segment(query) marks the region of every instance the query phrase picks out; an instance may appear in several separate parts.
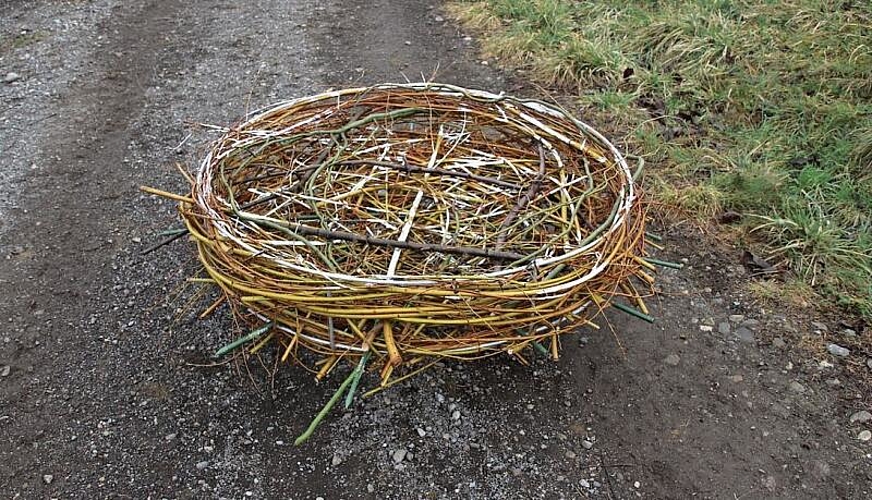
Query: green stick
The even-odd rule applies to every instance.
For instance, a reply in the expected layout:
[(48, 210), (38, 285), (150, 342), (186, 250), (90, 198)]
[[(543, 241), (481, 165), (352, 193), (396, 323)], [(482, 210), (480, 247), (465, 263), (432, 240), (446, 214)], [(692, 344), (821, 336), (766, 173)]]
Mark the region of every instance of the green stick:
[(303, 443), (310, 437), (333, 407), (338, 401), (342, 395), (353, 382), (357, 370), (354, 370), (343, 382), (327, 403), (313, 420), (303, 434), (302, 434), (295, 440), (294, 445), (297, 446)]
[(610, 305), (612, 305), (617, 309), (621, 311), (643, 320), (650, 323), (654, 323), (654, 319), (652, 316), (645, 314), (640, 311), (636, 309), (618, 302), (614, 302)]
[(351, 385), (345, 400), (345, 408), (348, 409), (352, 404), (357, 387), (364, 371), (365, 365), (371, 354), (371, 351), (367, 351), (361, 358), (360, 361), (352, 374), (353, 378)]
[(682, 269), (684, 265), (680, 263), (665, 261), (652, 258), (645, 258), (644, 260), (649, 263), (655, 265), (675, 269)]
[(225, 354), (232, 351), (242, 345), (259, 337), (268, 331), (273, 327), (274, 323), (275, 322), (271, 321), (265, 325), (234, 341), (218, 350), (214, 355), (215, 358), (220, 357)]

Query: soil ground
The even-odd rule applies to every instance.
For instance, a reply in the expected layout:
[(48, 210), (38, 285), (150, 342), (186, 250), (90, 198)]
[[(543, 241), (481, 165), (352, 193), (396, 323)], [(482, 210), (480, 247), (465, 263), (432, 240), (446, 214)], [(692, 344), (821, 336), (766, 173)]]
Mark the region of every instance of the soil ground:
[(210, 300), (184, 281), (195, 269), (191, 244), (181, 241), (143, 257), (139, 253), (177, 223), (172, 203), (142, 195), (136, 187), (143, 184), (181, 192), (185, 187), (173, 164), (195, 164), (213, 135), (198, 123), (229, 124), (253, 108), (339, 86), (422, 78), (536, 96), (540, 91), (477, 60), (475, 41), (443, 18), (438, 2), (422, 0), (280, 1), (135, 0), (5, 1), (0, 7), (0, 182), (0, 321), (0, 495), (4, 498), (787, 498), (869, 498), (872, 493), (872, 443), (856, 439), (872, 423), (849, 422), (849, 416), (872, 406), (872, 396), (844, 370), (847, 363), (865, 364), (870, 353), (814, 357), (804, 345), (823, 338), (839, 341), (839, 318), (818, 318), (812, 306), (801, 311), (771, 308), (743, 292), (748, 278), (737, 250), (721, 247), (680, 224), (657, 227), (665, 237), (663, 259), (686, 262), (685, 270), (659, 272), (653, 326), (612, 312), (605, 316), (615, 330), (583, 331), (564, 339), (561, 361), (536, 360), (529, 368), (504, 358), (439, 367), (331, 417), (309, 442), (298, 448), (290, 444), (337, 387), (337, 379), (318, 384), (302, 369), (282, 368), (273, 379), (237, 365), (199, 366), (235, 333), (225, 310), (202, 322), (195, 316)]

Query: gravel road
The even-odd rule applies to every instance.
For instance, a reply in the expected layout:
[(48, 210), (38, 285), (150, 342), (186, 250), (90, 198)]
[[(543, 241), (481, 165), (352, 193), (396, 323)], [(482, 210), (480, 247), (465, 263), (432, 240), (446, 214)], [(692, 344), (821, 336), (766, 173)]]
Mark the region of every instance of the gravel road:
[(603, 329), (566, 337), (560, 362), (538, 359), (529, 367), (501, 357), (473, 364), (448, 363), (332, 416), (311, 440), (299, 448), (291, 444), (339, 384), (333, 379), (318, 383), (303, 369), (283, 367), (271, 378), (272, 366), (210, 365), (209, 354), (236, 335), (226, 310), (197, 321), (212, 292), (184, 282), (196, 269), (191, 245), (183, 240), (142, 257), (140, 251), (161, 239), (159, 232), (178, 226), (173, 203), (140, 194), (140, 184), (181, 192), (186, 188), (175, 163), (195, 164), (215, 134), (201, 124), (229, 124), (272, 102), (354, 84), (427, 79), (528, 95), (541, 94), (518, 75), (504, 74), (478, 59), (474, 37), (447, 21), (439, 2), (424, 0), (253, 0), (246, 2), (191, 0), (3, 0), (0, 9), (0, 319), (0, 495), (5, 498), (473, 498), (868, 498), (872, 493), (872, 443), (867, 440), (872, 398), (843, 371), (845, 363), (866, 363), (862, 353), (810, 356), (802, 342), (819, 335), (838, 343), (838, 319), (813, 317), (806, 311), (774, 310), (746, 295), (741, 284), (749, 279), (734, 250), (699, 243), (707, 239), (682, 226), (661, 227), (667, 249), (661, 257), (687, 263), (685, 270), (660, 272), (654, 325), (609, 313)]

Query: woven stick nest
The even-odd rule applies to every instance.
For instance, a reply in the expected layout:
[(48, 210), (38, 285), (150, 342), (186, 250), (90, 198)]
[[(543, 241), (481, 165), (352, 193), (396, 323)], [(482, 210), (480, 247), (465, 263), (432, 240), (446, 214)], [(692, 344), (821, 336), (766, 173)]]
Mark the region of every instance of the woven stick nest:
[(530, 345), (558, 356), (558, 335), (586, 324), (621, 295), (621, 308), (644, 317), (645, 307), (635, 286), (654, 281), (644, 270), (644, 220), (631, 169), (616, 148), (592, 128), (551, 105), (447, 85), (395, 84), (340, 90), (293, 100), (254, 114), (243, 123), (228, 129), (204, 158), (192, 186), (191, 198), (180, 204), (181, 214), (197, 245), (200, 260), (235, 312), (258, 328), (227, 348), (250, 342), (258, 349), (269, 341), (277, 342), (281, 359), (297, 359), (301, 348), (326, 357), (320, 373), (327, 373), (339, 358), (364, 356), (380, 364), (383, 381), (387, 381), (395, 367), (443, 358), (475, 358), (501, 352), (518, 355)]

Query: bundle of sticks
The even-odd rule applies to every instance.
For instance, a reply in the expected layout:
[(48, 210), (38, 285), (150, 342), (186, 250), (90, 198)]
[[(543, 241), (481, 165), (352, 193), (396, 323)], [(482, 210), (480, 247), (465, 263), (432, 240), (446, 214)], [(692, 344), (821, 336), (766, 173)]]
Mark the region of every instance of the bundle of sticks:
[(617, 149), (597, 131), (553, 105), (442, 84), (384, 84), (336, 91), (288, 101), (251, 115), (243, 123), (226, 129), (204, 158), (179, 209), (210, 280), (221, 289), (222, 298), (253, 330), (219, 351), (256, 350), (273, 343), (281, 360), (301, 360), (301, 349), (319, 354), (319, 376), (325, 375), (343, 358), (379, 371), (384, 386), (398, 367), (422, 367), (444, 358), (474, 359), (507, 351), (523, 361), (527, 347), (558, 357), (560, 335), (589, 324), (609, 305), (648, 319), (643, 297), (651, 290), (650, 259), (645, 258), (645, 220), (633, 172)]

